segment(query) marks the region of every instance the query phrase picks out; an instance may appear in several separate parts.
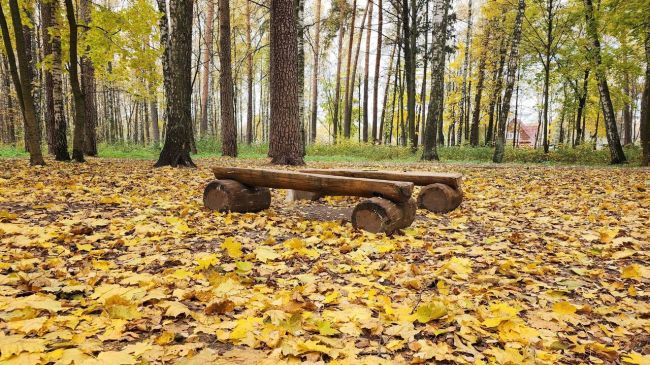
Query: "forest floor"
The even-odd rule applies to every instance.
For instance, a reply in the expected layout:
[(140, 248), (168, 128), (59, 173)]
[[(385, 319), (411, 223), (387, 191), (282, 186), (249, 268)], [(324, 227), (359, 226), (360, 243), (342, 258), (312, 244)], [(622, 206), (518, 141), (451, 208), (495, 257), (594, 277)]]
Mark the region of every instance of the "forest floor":
[[(412, 227), (390, 237), (354, 230), (348, 220), (355, 198), (327, 198), (322, 202), (284, 202), (284, 191), (274, 191), (272, 208), (258, 214), (218, 214), (202, 208), (202, 189), (211, 178), (210, 165), (265, 165), (265, 160), (204, 159), (198, 160), (199, 169), (152, 168), (152, 161), (91, 159), (85, 164), (48, 162), (46, 167), (29, 168), (25, 159), (0, 161), (0, 363), (113, 364), (247, 364), (301, 361), (342, 363), (577, 364), (650, 364), (650, 175), (647, 169), (633, 169), (421, 164), (399, 165), (416, 170), (456, 171), (464, 174), (465, 201), (458, 210), (443, 216), (420, 210)], [(314, 167), (353, 166), (349, 164), (310, 163)], [(391, 165), (363, 164), (380, 168)]]

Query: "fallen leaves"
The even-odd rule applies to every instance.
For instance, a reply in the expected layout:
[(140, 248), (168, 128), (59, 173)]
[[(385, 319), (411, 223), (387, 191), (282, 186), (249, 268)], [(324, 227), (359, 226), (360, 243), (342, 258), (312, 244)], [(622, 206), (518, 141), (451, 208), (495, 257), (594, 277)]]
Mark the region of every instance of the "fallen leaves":
[[(391, 237), (353, 230), (345, 213), (359, 200), (355, 198), (328, 197), (321, 202), (284, 203), (283, 192), (274, 190), (271, 210), (253, 214), (214, 213), (202, 209), (201, 190), (211, 177), (207, 166), (221, 161), (201, 161), (199, 170), (153, 169), (148, 161), (91, 160), (85, 165), (54, 163), (38, 171), (28, 168), (25, 161), (0, 161), (0, 167), (12, 176), (0, 182), (0, 362), (24, 364), (120, 364), (167, 363), (190, 364), (275, 364), (299, 362), (366, 363), (548, 364), (565, 363), (596, 363), (649, 364), (650, 280), (649, 255), (650, 201), (646, 171), (633, 169), (585, 169), (530, 167), (448, 167), (465, 173), (465, 201), (460, 209), (444, 216), (420, 211), (412, 227)], [(423, 164), (412, 169), (448, 168)]]

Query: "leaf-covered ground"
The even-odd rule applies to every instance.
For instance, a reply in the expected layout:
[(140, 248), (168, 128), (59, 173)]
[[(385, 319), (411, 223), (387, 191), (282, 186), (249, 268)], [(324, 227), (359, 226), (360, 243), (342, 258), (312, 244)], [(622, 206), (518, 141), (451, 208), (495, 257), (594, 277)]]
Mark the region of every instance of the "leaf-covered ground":
[(454, 170), (465, 174), (465, 200), (460, 209), (443, 216), (420, 210), (412, 227), (397, 236), (374, 235), (353, 229), (347, 220), (356, 198), (328, 198), (323, 202), (286, 203), (283, 191), (274, 191), (272, 208), (259, 214), (220, 214), (204, 210), (201, 199), (203, 186), (211, 179), (209, 167), (216, 164), (261, 165), (264, 161), (199, 160), (199, 169), (153, 169), (151, 161), (90, 160), (86, 165), (51, 163), (45, 168), (29, 168), (24, 160), (0, 160), (0, 364), (126, 364), (155, 363), (236, 364), (313, 362), (351, 363), (566, 364), (650, 364), (650, 170), (634, 169), (409, 165), (413, 170)]

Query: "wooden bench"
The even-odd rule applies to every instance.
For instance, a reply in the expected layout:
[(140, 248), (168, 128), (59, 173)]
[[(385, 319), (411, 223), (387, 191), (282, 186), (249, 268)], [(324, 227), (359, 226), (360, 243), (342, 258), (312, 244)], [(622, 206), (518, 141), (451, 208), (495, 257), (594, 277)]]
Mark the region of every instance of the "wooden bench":
[(270, 206), (271, 196), (269, 188), (289, 189), (292, 195), (315, 199), (325, 195), (356, 196), (370, 198), (356, 205), (352, 213), (351, 221), (355, 227), (372, 232), (390, 232), (410, 226), (414, 219), (418, 203), (411, 196), (415, 185), (426, 185), (418, 197), (420, 206), (452, 210), (459, 205), (462, 198), (460, 191), (460, 174), (433, 174), (390, 171), (340, 170), (315, 170), (291, 171), (253, 168), (215, 167), (213, 171), (217, 179), (209, 183), (204, 190), (203, 200), (206, 207), (216, 211), (255, 212), (266, 209)]
[(459, 207), (463, 199), (463, 194), (461, 189), (462, 175), (457, 173), (444, 173), (422, 172), (370, 170), (342, 169), (304, 169), (303, 172), (348, 177), (394, 181), (412, 182), (415, 185), (422, 186), (418, 195), (417, 200), (418, 206), (423, 209), (438, 213), (447, 213)]

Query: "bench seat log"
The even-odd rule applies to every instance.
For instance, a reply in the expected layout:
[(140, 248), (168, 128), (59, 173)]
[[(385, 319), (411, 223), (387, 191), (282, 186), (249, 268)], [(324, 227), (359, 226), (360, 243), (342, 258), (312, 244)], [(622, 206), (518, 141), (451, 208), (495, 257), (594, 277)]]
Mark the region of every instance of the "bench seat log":
[(395, 202), (405, 202), (411, 198), (414, 184), (410, 182), (378, 180), (306, 173), (293, 171), (249, 168), (219, 167), (214, 167), (213, 171), (217, 179), (228, 179), (235, 180), (245, 185), (262, 187), (308, 191), (328, 195), (371, 197), (380, 196)]
[(360, 203), (354, 208), (351, 219), (354, 227), (374, 233), (391, 233), (399, 229), (405, 228), (411, 225), (414, 220), (416, 212), (416, 202), (412, 198), (405, 202), (397, 203), (379, 197), (375, 197), (364, 201)]
[(209, 209), (224, 212), (228, 211), (241, 213), (252, 212), (258, 212), (269, 208), (271, 201), (271, 197), (270, 190), (265, 187), (251, 187), (244, 185), (237, 181), (233, 180), (224, 179), (222, 180), (214, 180), (209, 183), (204, 190), (203, 199), (205, 207)]
[(424, 186), (436, 183), (444, 184), (456, 189), (461, 186), (462, 178), (462, 174), (456, 173), (444, 173), (422, 172), (398, 171), (364, 170), (351, 169), (303, 169), (302, 172), (327, 175), (384, 180), (411, 182), (418, 186)]

